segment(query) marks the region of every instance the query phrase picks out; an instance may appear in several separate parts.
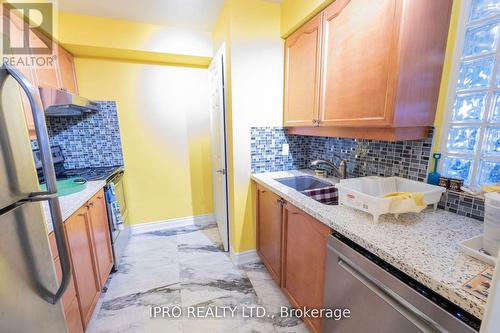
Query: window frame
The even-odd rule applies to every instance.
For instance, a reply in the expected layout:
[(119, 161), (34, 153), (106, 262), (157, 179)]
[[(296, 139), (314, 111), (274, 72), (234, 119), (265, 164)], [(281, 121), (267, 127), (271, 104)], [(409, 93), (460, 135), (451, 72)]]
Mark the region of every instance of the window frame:
[[(467, 28), (469, 27), (468, 22), (471, 11), (472, 0), (463, 0), (460, 5), (460, 9), (453, 56), (447, 91), (446, 105), (443, 114), (439, 149), (442, 154), (441, 162), (439, 168), (440, 173), (444, 174), (444, 166), (446, 157), (469, 158), (473, 159), (472, 169), (470, 173), (470, 181), (467, 186), (476, 187), (482, 186), (478, 183), (478, 179), (483, 153), (487, 127), (492, 126), (500, 126), (500, 122), (489, 121), (491, 115), (492, 109), (493, 96), (495, 92), (500, 93), (500, 87), (495, 86), (497, 71), (500, 76), (500, 41), (496, 51), (467, 57), (465, 61), (483, 59), (489, 56), (494, 56), (494, 64), (492, 70), (492, 77), (487, 89), (483, 88), (476, 88), (457, 91), (460, 66), (462, 62), (462, 55), (464, 47)], [(485, 110), (482, 121), (474, 123), (470, 122), (453, 123), (452, 119), (454, 103), (458, 92), (461, 94), (470, 94), (482, 92), (486, 92)], [(472, 154), (462, 153), (450, 153), (448, 150), (448, 138), (450, 130), (452, 126), (479, 126), (479, 133), (476, 151)], [(500, 19), (500, 14), (488, 18), (476, 20), (471, 26), (479, 26), (489, 21)], [(494, 161), (500, 161), (500, 156), (488, 156), (483, 160)]]

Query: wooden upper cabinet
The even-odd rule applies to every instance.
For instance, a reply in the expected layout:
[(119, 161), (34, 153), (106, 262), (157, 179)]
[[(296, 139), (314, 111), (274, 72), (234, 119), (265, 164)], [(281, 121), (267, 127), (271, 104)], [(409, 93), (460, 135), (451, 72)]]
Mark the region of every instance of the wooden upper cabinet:
[[(320, 63), (319, 101), (317, 105), (320, 123), (314, 127), (303, 122), (295, 128), (288, 109), (302, 109), (300, 89), (291, 90), (285, 76), (285, 126), (292, 127), (289, 132), (293, 134), (352, 137), (359, 138), (389, 140), (418, 139), (426, 137), (428, 127), (433, 125), (437, 105), (451, 12), (452, 0), (380, 0), (376, 1), (356, 0), (337, 0), (321, 12), (320, 46), (321, 54), (317, 59)], [(302, 83), (313, 89), (319, 85), (308, 82), (309, 76), (317, 75), (316, 71), (298, 63), (290, 62), (285, 72), (296, 72), (303, 76)], [(309, 44), (309, 54), (316, 54), (317, 48)], [(317, 16), (297, 32), (318, 21)], [(292, 42), (296, 37), (293, 33), (285, 43)], [(316, 106), (312, 105), (307, 109), (313, 113)], [(290, 69), (289, 66), (303, 66), (299, 69)], [(309, 71), (308, 77), (302, 71)], [(290, 97), (291, 93), (300, 96)]]
[(275, 281), (280, 285), (281, 275), (281, 266), (282, 212), (282, 201), (280, 197), (263, 187), (257, 186), (257, 251), (263, 262), (268, 269)]
[(319, 64), (321, 57), (321, 22), (322, 14), (319, 14), (286, 39), (285, 46), (285, 85), (284, 108), (284, 120), (285, 126), (313, 126), (318, 118), (319, 84), (320, 82)]
[[(9, 42), (12, 47), (21, 47), (24, 45), (23, 34), (23, 29), (24, 21), (19, 17), (13, 14), (9, 16), (10, 21)], [(25, 57), (30, 55), (21, 54), (19, 55), (8, 55), (15, 58), (18, 65), (16, 67), (36, 88), (36, 76), (33, 67), (26, 63)], [(36, 138), (35, 128), (33, 118), (31, 107), (28, 99), (25, 93), (19, 85), (20, 96), (21, 95), (23, 109), (25, 114), (27, 126), (29, 133), (30, 139)], [(2, 19), (7, 21), (7, 17), (3, 16)], [(5, 11), (2, 12), (5, 16)]]
[[(52, 44), (52, 56), (51, 61), (47, 61), (46, 63), (42, 63), (35, 65), (35, 69), (37, 80), (38, 86), (55, 88), (57, 89), (62, 87), (61, 78), (60, 78), (57, 52), (58, 44), (48, 38), (39, 32), (31, 31), (30, 34), (30, 42), (33, 47), (37, 47), (41, 48), (45, 47), (50, 44)], [(48, 58), (46, 54), (43, 58)]]
[(76, 94), (78, 93), (77, 83), (76, 79), (73, 55), (60, 46), (58, 46), (58, 59), (60, 76), (61, 80), (62, 88), (67, 90)]
[(106, 206), (104, 195), (104, 191), (100, 190), (88, 203), (90, 216), (91, 226), (94, 244), (95, 255), (97, 264), (100, 287), (103, 287), (111, 271), (113, 264), (113, 258), (111, 242), (108, 221)]
[[(327, 237), (331, 231), (328, 227), (289, 203), (284, 206), (284, 241), (283, 268), (282, 287), (290, 300), (292, 305), (297, 308), (319, 309), (324, 308), (324, 300), (325, 266), (327, 250)], [(322, 322), (321, 318), (303, 318), (305, 323), (315, 332), (321, 332)]]
[(321, 125), (328, 126), (385, 126), (391, 124), (392, 112), (392, 105), (387, 105), (391, 98), (391, 66), (394, 62), (396, 54), (395, 48), (390, 46), (396, 42), (396, 11), (400, 0), (379, 0), (375, 1), (355, 0), (337, 0), (324, 11), (324, 54), (322, 68), (322, 81), (321, 88), (320, 117)]

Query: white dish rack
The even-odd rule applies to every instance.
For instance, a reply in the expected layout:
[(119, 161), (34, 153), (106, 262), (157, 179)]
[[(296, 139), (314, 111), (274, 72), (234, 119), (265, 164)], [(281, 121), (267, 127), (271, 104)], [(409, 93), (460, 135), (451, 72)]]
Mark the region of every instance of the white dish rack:
[(423, 200), (425, 205), (434, 205), (435, 210), (443, 192), (445, 192), (445, 188), (399, 177), (389, 177), (369, 176), (360, 178), (344, 179), (335, 185), (339, 191), (339, 204), (351, 207), (369, 213), (373, 216), (374, 222), (378, 222), (379, 216), (388, 213), (393, 213), (396, 217), (406, 211), (401, 211), (395, 212), (391, 211), (391, 205), (393, 198), (384, 198), (384, 195), (394, 192), (400, 192), (423, 193)]

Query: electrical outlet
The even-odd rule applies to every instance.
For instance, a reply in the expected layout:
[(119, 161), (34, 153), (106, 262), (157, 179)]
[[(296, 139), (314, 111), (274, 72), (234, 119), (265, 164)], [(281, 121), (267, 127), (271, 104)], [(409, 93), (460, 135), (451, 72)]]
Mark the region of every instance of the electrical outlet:
[(289, 144), (283, 144), (282, 147), (282, 156), (288, 156), (289, 154)]

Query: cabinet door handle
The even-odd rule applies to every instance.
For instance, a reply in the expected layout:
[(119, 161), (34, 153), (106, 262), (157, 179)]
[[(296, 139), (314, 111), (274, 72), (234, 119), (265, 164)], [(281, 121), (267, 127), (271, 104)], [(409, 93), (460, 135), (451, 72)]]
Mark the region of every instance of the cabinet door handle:
[(97, 199), (101, 200), (102, 198), (103, 200), (103, 196), (98, 196)]
[(94, 203), (92, 202), (88, 204), (88, 208), (92, 208), (94, 205)]

